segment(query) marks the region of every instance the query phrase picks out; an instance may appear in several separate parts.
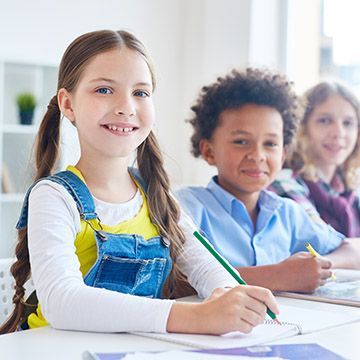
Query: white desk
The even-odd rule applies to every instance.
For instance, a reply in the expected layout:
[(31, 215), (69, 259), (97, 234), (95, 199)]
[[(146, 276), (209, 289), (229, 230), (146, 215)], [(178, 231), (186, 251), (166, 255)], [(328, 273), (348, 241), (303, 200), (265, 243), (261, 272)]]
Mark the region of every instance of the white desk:
[[(108, 352), (161, 350), (184, 349), (184, 346), (128, 334), (111, 334), (65, 331), (55, 330), (49, 327), (26, 331), (0, 336), (0, 360), (11, 360), (25, 359), (30, 360), (41, 360), (45, 359), (58, 360), (81, 360), (82, 353), (86, 350), (90, 350), (98, 352)], [(360, 359), (360, 321), (358, 322), (329, 329), (306, 335), (300, 335), (274, 342), (271, 344), (298, 343), (317, 343), (339, 354), (348, 359)], [(292, 299), (278, 298), (280, 304), (323, 310), (341, 311), (351, 314), (359, 314), (360, 309), (351, 307)]]
[(82, 354), (85, 350), (89, 350), (97, 352), (113, 352), (132, 351), (136, 350), (141, 351), (183, 349), (183, 346), (129, 334), (111, 334), (69, 331), (56, 330), (49, 327), (36, 329), (10, 334), (0, 335), (0, 360), (19, 360), (23, 359), (30, 360), (82, 360)]

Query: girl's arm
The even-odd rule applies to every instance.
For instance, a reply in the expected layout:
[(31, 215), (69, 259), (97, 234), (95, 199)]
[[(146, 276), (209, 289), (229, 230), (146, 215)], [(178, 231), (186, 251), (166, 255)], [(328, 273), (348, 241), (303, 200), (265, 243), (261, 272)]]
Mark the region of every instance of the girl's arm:
[(233, 278), (205, 248), (195, 237), (193, 233), (197, 228), (189, 216), (182, 210), (179, 224), (185, 235), (186, 240), (181, 255), (178, 257), (177, 262), (182, 272), (187, 276), (187, 280), (196, 291), (201, 298), (206, 298), (211, 295), (213, 291), (217, 288), (233, 287), (238, 285), (237, 281)]
[(348, 238), (343, 241), (342, 245), (332, 252), (324, 256), (331, 260), (334, 268), (360, 269), (360, 238)]

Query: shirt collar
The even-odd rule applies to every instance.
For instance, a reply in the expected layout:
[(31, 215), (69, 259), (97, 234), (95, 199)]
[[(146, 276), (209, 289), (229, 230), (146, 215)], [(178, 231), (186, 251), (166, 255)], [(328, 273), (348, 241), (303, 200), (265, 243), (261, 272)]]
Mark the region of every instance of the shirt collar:
[[(241, 206), (245, 208), (244, 204), (234, 196), (219, 185), (217, 176), (213, 176), (207, 186), (207, 188), (213, 195), (217, 200), (225, 209), (231, 215), (235, 204), (241, 204)], [(263, 208), (269, 211), (272, 211), (278, 208), (282, 203), (281, 198), (277, 195), (272, 192), (263, 189), (260, 193), (258, 203), (261, 210)]]
[(207, 188), (213, 195), (217, 200), (225, 209), (228, 213), (232, 214), (232, 205), (234, 201), (238, 201), (235, 197), (224, 189), (218, 184), (218, 180), (217, 176), (213, 176), (208, 184)]

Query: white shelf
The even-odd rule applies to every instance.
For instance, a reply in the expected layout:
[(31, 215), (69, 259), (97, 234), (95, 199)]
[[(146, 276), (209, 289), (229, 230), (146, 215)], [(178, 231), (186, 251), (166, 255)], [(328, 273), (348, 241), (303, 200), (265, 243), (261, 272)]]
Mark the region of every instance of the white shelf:
[[(0, 186), (0, 258), (13, 256), (16, 239), (15, 225), (17, 223), (26, 189), (31, 185), (34, 174), (33, 166), (34, 156), (33, 150), (35, 138), (39, 127), (39, 121), (45, 112), (49, 99), (56, 93), (57, 67), (40, 64), (35, 64), (6, 61), (0, 59)], [(19, 116), (16, 101), (17, 95), (23, 92), (29, 92), (35, 95), (37, 104), (34, 115), (34, 125), (23, 125), (19, 123)], [(15, 189), (15, 193), (1, 193), (3, 189), (10, 190)]]
[(35, 135), (37, 132), (39, 127), (37, 126), (39, 125), (30, 125), (10, 124), (4, 124), (3, 127), (3, 133), (6, 134), (28, 134)]

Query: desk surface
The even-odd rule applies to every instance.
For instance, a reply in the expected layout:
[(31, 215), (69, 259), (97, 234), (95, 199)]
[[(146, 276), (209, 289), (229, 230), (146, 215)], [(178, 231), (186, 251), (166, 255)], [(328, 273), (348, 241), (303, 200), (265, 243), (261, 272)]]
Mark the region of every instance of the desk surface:
[[(49, 327), (9, 334), (0, 336), (0, 358), (10, 360), (20, 359), (35, 360), (50, 359), (54, 360), (73, 359), (81, 359), (82, 353), (87, 350), (102, 352), (138, 351), (184, 349), (184, 346), (129, 334), (112, 334), (66, 331), (55, 330)], [(296, 336), (274, 342), (271, 344), (300, 343), (317, 343), (349, 359), (360, 359), (359, 343), (360, 337), (360, 322), (344, 325), (310, 334)], [(350, 314), (359, 315), (360, 310), (356, 308), (287, 298), (278, 298), (280, 304), (290, 305), (305, 308), (324, 310), (339, 311)]]

